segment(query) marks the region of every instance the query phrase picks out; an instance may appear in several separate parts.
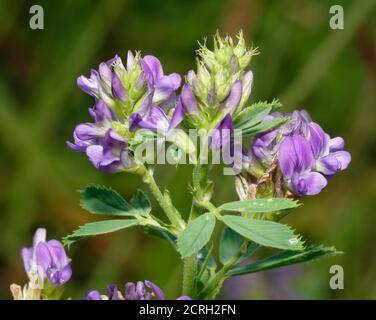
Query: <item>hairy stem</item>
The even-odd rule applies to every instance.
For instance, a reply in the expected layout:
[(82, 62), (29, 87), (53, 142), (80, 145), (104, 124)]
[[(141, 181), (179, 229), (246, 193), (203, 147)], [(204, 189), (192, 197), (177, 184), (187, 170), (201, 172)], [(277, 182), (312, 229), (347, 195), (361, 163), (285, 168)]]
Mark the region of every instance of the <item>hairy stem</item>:
[[(201, 164), (197, 164), (194, 168), (192, 174), (192, 182), (193, 196), (191, 208), (188, 222), (194, 219), (202, 213), (202, 208), (197, 205), (197, 197), (202, 198), (203, 196), (202, 184), (202, 180), (206, 181), (208, 168)], [(184, 259), (184, 263), (183, 280), (182, 289), (183, 295), (186, 295), (192, 297), (195, 295), (196, 274), (197, 259), (197, 255), (196, 254)]]
[(213, 205), (210, 201), (206, 201), (206, 202), (200, 204), (201, 206), (205, 208), (210, 212), (215, 215), (218, 220), (222, 220), (222, 217), (220, 213), (221, 210)]
[(183, 284), (182, 282), (182, 294), (185, 296), (193, 297), (194, 292), (194, 288), (196, 269), (196, 254), (194, 254), (189, 257), (184, 259)]
[[(196, 265), (197, 255), (195, 254), (189, 257), (184, 259), (184, 265), (183, 278), (182, 291), (183, 295), (193, 297), (194, 293), (195, 280), (196, 272)], [(192, 204), (190, 212), (189, 221), (192, 220), (200, 214), (200, 208), (198, 208), (192, 201)]]
[(162, 192), (159, 188), (150, 172), (145, 168), (143, 175), (143, 180), (145, 184), (147, 184), (151, 192), (163, 210), (173, 226), (179, 232), (185, 229), (185, 223), (177, 209), (172, 205), (171, 201), (164, 196)]

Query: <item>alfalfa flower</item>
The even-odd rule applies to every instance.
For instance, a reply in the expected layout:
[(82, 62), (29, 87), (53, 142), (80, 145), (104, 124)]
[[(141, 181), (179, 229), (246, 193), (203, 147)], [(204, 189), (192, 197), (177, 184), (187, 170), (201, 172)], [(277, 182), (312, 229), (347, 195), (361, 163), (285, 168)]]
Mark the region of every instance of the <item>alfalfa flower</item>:
[[(77, 125), (74, 132), (74, 143), (67, 143), (70, 148), (79, 152), (84, 152), (95, 167), (103, 171), (111, 173), (122, 171), (133, 171), (138, 169), (133, 157), (134, 151), (130, 145), (135, 145), (135, 130), (146, 127), (166, 133), (171, 127), (166, 115), (166, 110), (175, 104), (176, 96), (175, 91), (180, 87), (181, 77), (175, 73), (165, 75), (160, 61), (155, 56), (146, 56), (142, 58), (140, 54), (133, 55), (131, 51), (128, 51), (127, 63), (125, 67), (119, 55), (114, 58), (100, 64), (98, 70), (92, 70), (90, 77), (80, 76), (77, 80), (77, 84), (82, 90), (95, 98), (95, 107), (88, 109), (95, 123), (85, 123)], [(171, 121), (171, 124), (178, 124), (178, 121)]]
[[(165, 300), (165, 295), (161, 288), (152, 282), (147, 280), (143, 281), (138, 281), (137, 283), (127, 282), (125, 285), (125, 289), (124, 293), (120, 292), (115, 284), (107, 285), (108, 295), (101, 295), (98, 290), (89, 290), (85, 295), (85, 300), (150, 300), (154, 299)], [(191, 300), (191, 298), (186, 296), (181, 296), (175, 300)]]
[(180, 87), (181, 79), (180, 75), (176, 73), (173, 73), (169, 75), (165, 75), (161, 64), (159, 60), (155, 56), (148, 55), (141, 59), (141, 64), (144, 75), (149, 87), (149, 90), (153, 92), (152, 104), (157, 105), (163, 104), (165, 102), (174, 104), (176, 96), (175, 91)]
[(351, 161), (351, 156), (349, 152), (343, 150), (344, 146), (344, 140), (340, 137), (331, 138), (317, 123), (313, 122), (308, 113), (304, 110), (288, 114), (274, 113), (266, 117), (263, 121), (268, 121), (274, 118), (283, 117), (288, 117), (290, 121), (278, 128), (261, 134), (256, 137), (252, 144), (252, 152), (251, 157), (254, 159), (253, 164), (260, 161), (265, 170), (277, 164), (282, 176), (285, 187), (297, 196), (318, 194), (327, 184), (328, 178), (341, 171), (346, 169)]
[(89, 78), (81, 75), (77, 80), (77, 84), (83, 91), (96, 98), (104, 101), (108, 107), (114, 111), (116, 115), (126, 121), (128, 116), (146, 104), (151, 103), (160, 105), (165, 104), (174, 104), (175, 92), (179, 87), (181, 80), (180, 76), (175, 73), (168, 75), (164, 75), (163, 69), (159, 60), (153, 56), (145, 56), (143, 59), (139, 53), (135, 55), (130, 51), (128, 51), (127, 62), (125, 67), (120, 57), (116, 55), (114, 58), (100, 64), (97, 70), (92, 70)]
[(84, 123), (77, 125), (74, 131), (74, 143), (66, 142), (70, 148), (76, 151), (85, 153), (92, 164), (97, 168), (103, 171), (111, 173), (133, 169), (135, 165), (129, 150), (127, 140), (115, 130), (119, 127), (124, 127), (120, 121), (102, 100), (97, 100), (95, 105), (89, 111), (95, 123)]
[(40, 228), (36, 230), (33, 240), (33, 247), (24, 247), (21, 252), (22, 257), (25, 270), (30, 280), (30, 286), (34, 286), (39, 289), (43, 289), (44, 287), (45, 281), (52, 285), (60, 286), (69, 281), (72, 275), (71, 261), (67, 256), (61, 242), (57, 240), (46, 240), (46, 229)]
[(69, 281), (72, 275), (71, 261), (67, 256), (61, 242), (57, 240), (46, 240), (46, 228), (37, 229), (33, 238), (33, 243), (32, 247), (24, 247), (21, 252), (21, 256), (23, 261), (24, 267), (28, 277), (28, 282), (24, 287), (13, 283), (9, 288), (15, 300), (30, 300), (53, 299), (58, 299), (62, 292), (62, 285)]
[(190, 128), (207, 130), (211, 141), (212, 148), (216, 149), (230, 142), (230, 138), (233, 128), (233, 116), (240, 111), (250, 96), (253, 80), (253, 74), (251, 70), (245, 71), (252, 57), (257, 51), (245, 47), (243, 35), (240, 33), (238, 37), (238, 43), (234, 44), (233, 39), (228, 36), (222, 39), (217, 32), (214, 38), (214, 48), (211, 52), (204, 43), (198, 51), (197, 72), (192, 70), (187, 73), (185, 86), (183, 85), (180, 97), (175, 109), (176, 116), (180, 121), (184, 120), (185, 125)]

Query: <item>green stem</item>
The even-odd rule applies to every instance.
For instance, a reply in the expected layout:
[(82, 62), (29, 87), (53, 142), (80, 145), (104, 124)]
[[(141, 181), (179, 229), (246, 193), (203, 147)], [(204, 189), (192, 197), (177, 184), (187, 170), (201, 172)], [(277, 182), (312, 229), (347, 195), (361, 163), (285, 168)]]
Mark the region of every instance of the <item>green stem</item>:
[(168, 199), (166, 199), (162, 192), (159, 188), (150, 172), (144, 167), (143, 178), (144, 183), (147, 184), (151, 192), (161, 207), (164, 211), (171, 223), (177, 230), (179, 232), (185, 229), (185, 223), (177, 209), (176, 209)]
[[(197, 204), (197, 198), (201, 199), (204, 198), (204, 192), (202, 188), (202, 182), (207, 180), (208, 167), (204, 165), (200, 164), (196, 164), (193, 170), (192, 175), (193, 198), (188, 222), (194, 219), (202, 213), (202, 209)], [(183, 260), (184, 261), (183, 282), (182, 289), (183, 295), (189, 296), (194, 298), (195, 290), (196, 275), (197, 255), (195, 254)]]
[(239, 262), (239, 260), (244, 253), (247, 247), (248, 242), (246, 241), (245, 241), (236, 255), (218, 271), (208, 284), (204, 290), (200, 293), (199, 298), (200, 299), (214, 299), (220, 291), (221, 288), (223, 283), (226, 279), (227, 277), (227, 273), (233, 266)]
[(189, 257), (184, 259), (183, 283), (182, 286), (182, 294), (185, 296), (193, 297), (194, 289), (195, 278), (196, 268), (196, 254), (194, 254)]
[[(182, 287), (182, 293), (183, 295), (193, 297), (194, 291), (195, 280), (196, 270), (196, 263), (197, 255), (195, 254), (185, 259), (184, 260), (183, 280)], [(200, 214), (200, 208), (198, 208), (193, 202), (191, 208), (190, 212), (189, 221), (188, 222), (193, 219)]]
[(201, 204), (200, 205), (205, 208), (210, 212), (213, 213), (218, 220), (222, 220), (222, 217), (220, 213), (221, 210), (213, 205), (210, 201), (207, 201)]

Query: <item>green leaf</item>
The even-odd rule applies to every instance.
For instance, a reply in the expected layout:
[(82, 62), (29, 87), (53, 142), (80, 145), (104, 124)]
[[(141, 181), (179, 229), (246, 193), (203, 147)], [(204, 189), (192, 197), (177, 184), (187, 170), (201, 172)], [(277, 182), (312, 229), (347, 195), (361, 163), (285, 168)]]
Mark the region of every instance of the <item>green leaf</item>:
[(207, 244), (198, 252), (197, 257), (197, 262), (198, 262), (196, 267), (199, 271), (197, 273), (196, 283), (194, 292), (194, 296), (204, 289), (210, 279), (215, 273), (217, 266), (215, 259), (212, 253), (213, 245), (209, 250)]
[(269, 106), (261, 104), (257, 104), (255, 107), (251, 106), (245, 109), (244, 109), (235, 117), (234, 122), (234, 127), (237, 129), (244, 129), (252, 127), (258, 124), (262, 121), (265, 116), (269, 114), (272, 108)]
[(225, 227), (222, 233), (221, 240), (220, 239), (219, 257), (222, 264), (226, 264), (227, 263), (237, 254), (240, 249), (240, 248), (244, 241), (244, 238), (236, 232), (231, 229), (227, 227)]
[(65, 237), (63, 241), (65, 245), (70, 245), (74, 242), (78, 240), (86, 237), (104, 234), (109, 233), (116, 231), (134, 226), (140, 223), (135, 219), (117, 219), (115, 220), (107, 220), (94, 222), (86, 224), (80, 227), (71, 234)]
[(282, 198), (271, 198), (267, 199), (262, 199), (246, 200), (230, 202), (224, 204), (219, 207), (222, 210), (244, 212), (258, 212), (256, 213), (274, 212), (298, 207), (301, 205), (295, 200), (288, 199)]
[(207, 246), (204, 246), (199, 252), (197, 255), (197, 260), (200, 265), (203, 265), (205, 262), (206, 264), (206, 268), (215, 270), (217, 266), (216, 262), (211, 252), (212, 251), (211, 249), (209, 250)]
[(193, 220), (187, 225), (186, 229), (182, 232), (177, 241), (178, 250), (183, 257), (187, 257), (197, 252), (204, 247), (206, 243), (210, 240), (210, 238), (215, 226), (215, 217), (210, 213), (206, 213)]
[(231, 276), (235, 276), (253, 273), (289, 265), (301, 263), (335, 255), (343, 253), (338, 251), (333, 247), (315, 246), (311, 246), (304, 250), (300, 252), (286, 251), (273, 255), (264, 259), (248, 265), (240, 267), (235, 268), (229, 271), (227, 275)]
[(144, 215), (145, 216), (149, 214), (151, 210), (151, 204), (148, 198), (145, 193), (141, 190), (139, 190), (141, 189), (137, 190), (137, 194), (130, 200), (130, 204), (138, 211), (140, 215)]
[(165, 229), (150, 225), (146, 225), (145, 227), (145, 231), (149, 234), (166, 240), (176, 249), (176, 236)]
[(271, 112), (281, 107), (282, 105), (278, 100), (274, 99), (272, 102), (262, 101), (255, 103), (248, 107), (244, 109), (234, 117), (234, 124), (235, 128), (242, 128), (242, 129), (251, 127), (261, 122), (263, 118)]
[(141, 190), (136, 195), (132, 200), (132, 204), (130, 204), (116, 192), (108, 188), (96, 186), (88, 186), (82, 193), (81, 202), (83, 208), (94, 214), (99, 214), (121, 216), (126, 216), (147, 215), (151, 210), (149, 201), (146, 196)]
[[(289, 118), (283, 117), (285, 118), (275, 118), (271, 120), (264, 122), (252, 127), (241, 131), (241, 135), (243, 137), (254, 136), (260, 133), (268, 131), (273, 129), (289, 121)], [(235, 135), (240, 135), (235, 132)]]
[(277, 248), (287, 250), (304, 250), (303, 244), (299, 237), (293, 233), (293, 231), (286, 225), (271, 221), (263, 220), (259, 220), (237, 216), (224, 215), (223, 218), (223, 222), (229, 227), (244, 237), (263, 246)]

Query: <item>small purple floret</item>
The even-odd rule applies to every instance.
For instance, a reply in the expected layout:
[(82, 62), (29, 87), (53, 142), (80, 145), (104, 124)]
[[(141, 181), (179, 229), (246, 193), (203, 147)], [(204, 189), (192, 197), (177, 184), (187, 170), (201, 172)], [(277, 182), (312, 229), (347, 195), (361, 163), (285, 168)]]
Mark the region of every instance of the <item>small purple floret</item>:
[(346, 169), (351, 161), (351, 156), (349, 152), (343, 150), (344, 146), (344, 141), (341, 137), (331, 138), (317, 123), (313, 122), (307, 111), (301, 110), (288, 114), (274, 113), (265, 117), (263, 121), (269, 121), (275, 118), (286, 117), (290, 118), (289, 122), (276, 129), (258, 135), (253, 142), (252, 147), (252, 152), (255, 158), (269, 166), (276, 160), (277, 160), (284, 180), (288, 188), (297, 196), (318, 194), (327, 184), (328, 178), (341, 171)]
[(128, 146), (128, 142), (111, 127), (111, 122), (118, 120), (113, 113), (102, 100), (97, 100), (95, 106), (88, 111), (94, 119), (94, 123), (85, 123), (77, 125), (74, 132), (74, 143), (67, 142), (67, 145), (73, 150), (86, 153), (87, 156), (91, 163), (97, 168), (105, 172), (113, 173), (131, 168), (134, 164), (129, 155)]
[(46, 230), (42, 228), (37, 229), (33, 239), (33, 247), (26, 247), (22, 249), (21, 254), (23, 261), (25, 270), (31, 280), (35, 281), (37, 276), (39, 282), (43, 287), (43, 283), (46, 277), (51, 284), (60, 286), (69, 281), (72, 275), (71, 261), (66, 254), (63, 246), (59, 240), (52, 240), (46, 241)]

